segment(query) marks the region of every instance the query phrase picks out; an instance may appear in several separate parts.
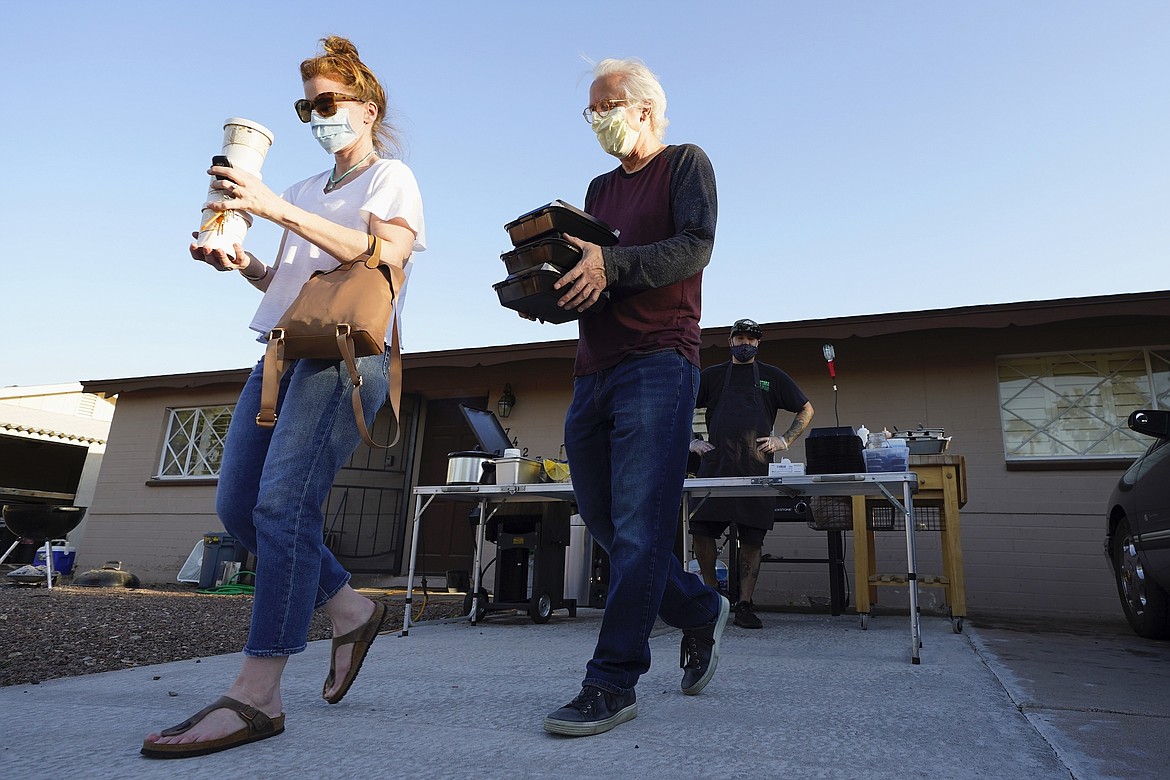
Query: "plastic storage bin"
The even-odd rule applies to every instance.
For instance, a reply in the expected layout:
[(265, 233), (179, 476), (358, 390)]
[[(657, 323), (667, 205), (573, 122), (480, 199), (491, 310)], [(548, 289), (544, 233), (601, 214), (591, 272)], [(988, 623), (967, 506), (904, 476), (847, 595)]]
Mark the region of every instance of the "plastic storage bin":
[(550, 237), (531, 242), (509, 252), (501, 254), (501, 259), (504, 263), (509, 274), (522, 273), (547, 263), (566, 273), (579, 262), (582, 254), (581, 250), (562, 238)]
[(894, 472), (904, 472), (908, 470), (909, 449), (900, 447), (883, 447), (863, 450), (867, 473)]
[(204, 548), (199, 583), (199, 589), (208, 589), (214, 587), (226, 563), (241, 563), (245, 560), (247, 552), (240, 542), (229, 534), (220, 532), (209, 532), (204, 535)]
[[(65, 540), (53, 540), (51, 545), (52, 565), (53, 570), (63, 575), (70, 575), (73, 571), (76, 552), (75, 548)], [(41, 545), (34, 556), (34, 565), (45, 565), (45, 548)]]
[(604, 223), (585, 212), (561, 200), (556, 200), (523, 215), (504, 226), (514, 246), (520, 246), (535, 239), (565, 233), (601, 246), (611, 246), (618, 243), (618, 236)]
[[(557, 301), (566, 294), (564, 290), (555, 290), (552, 285), (564, 275), (562, 271), (549, 264), (544, 264), (526, 272), (512, 275), (505, 280), (493, 285), (501, 305), (551, 323), (559, 324), (578, 319), (583, 313), (574, 309), (565, 309), (558, 306)], [(602, 297), (584, 312), (586, 314), (600, 310), (608, 303), (608, 294), (603, 292)]]

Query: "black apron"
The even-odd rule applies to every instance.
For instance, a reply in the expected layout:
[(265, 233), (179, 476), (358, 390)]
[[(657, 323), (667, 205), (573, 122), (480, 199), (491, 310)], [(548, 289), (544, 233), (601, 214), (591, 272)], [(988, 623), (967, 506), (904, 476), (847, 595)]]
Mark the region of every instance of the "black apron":
[[(758, 363), (751, 363), (753, 379), (751, 386), (731, 386), (732, 363), (728, 363), (721, 394), (716, 407), (707, 409), (706, 416), (710, 443), (716, 448), (703, 456), (698, 470), (698, 477), (753, 476), (767, 476), (770, 456), (758, 451), (757, 437), (771, 436), (774, 420), (768, 419), (762, 396)], [(775, 497), (744, 497), (740, 498), (708, 498), (693, 516), (693, 521), (722, 523), (735, 522), (739, 525), (769, 530), (773, 527)]]

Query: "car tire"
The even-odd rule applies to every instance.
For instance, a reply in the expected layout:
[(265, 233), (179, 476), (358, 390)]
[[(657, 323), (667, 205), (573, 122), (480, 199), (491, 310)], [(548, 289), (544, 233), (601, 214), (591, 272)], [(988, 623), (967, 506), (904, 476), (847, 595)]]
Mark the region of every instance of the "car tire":
[(1132, 530), (1127, 518), (1121, 517), (1113, 536), (1112, 562), (1119, 596), (1127, 619), (1134, 632), (1140, 636), (1151, 639), (1170, 639), (1170, 594), (1156, 583), (1150, 580), (1142, 562), (1136, 553), (1132, 537)]

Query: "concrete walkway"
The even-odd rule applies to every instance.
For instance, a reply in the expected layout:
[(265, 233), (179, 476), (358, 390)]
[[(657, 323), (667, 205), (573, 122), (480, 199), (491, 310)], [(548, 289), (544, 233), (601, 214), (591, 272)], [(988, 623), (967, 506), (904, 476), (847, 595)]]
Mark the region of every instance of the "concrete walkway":
[(655, 664), (638, 686), (639, 717), (604, 735), (573, 739), (542, 732), (542, 716), (574, 697), (598, 629), (600, 612), (583, 608), (575, 620), (558, 611), (549, 624), (537, 626), (524, 617), (493, 614), (479, 624), (451, 623), (413, 627), (409, 636), (382, 635), (374, 646), (351, 693), (341, 705), (329, 706), (319, 698), (330, 646), (319, 641), (291, 661), (285, 675), (286, 731), (283, 735), (224, 753), (179, 761), (150, 761), (137, 755), (144, 734), (181, 721), (220, 694), (238, 667), (239, 656), (221, 656), (0, 689), (0, 767), (6, 777), (258, 778), (726, 777), (795, 778), (1165, 778), (1170, 758), (1170, 643), (1147, 642), (1122, 631), (1049, 633), (1035, 628), (966, 626), (960, 635), (942, 618), (924, 618), (922, 664), (911, 666), (908, 625), (905, 616), (875, 616), (863, 632), (856, 617), (764, 613), (765, 630), (750, 631), (728, 626), (718, 673), (703, 694), (690, 698), (679, 692), (678, 632), (662, 627), (651, 640)]

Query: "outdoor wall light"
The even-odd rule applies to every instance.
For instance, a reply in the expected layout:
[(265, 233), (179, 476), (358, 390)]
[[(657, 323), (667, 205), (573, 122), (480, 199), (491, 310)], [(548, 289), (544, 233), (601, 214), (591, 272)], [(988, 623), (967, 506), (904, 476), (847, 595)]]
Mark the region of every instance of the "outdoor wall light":
[(499, 417), (504, 418), (508, 418), (516, 402), (516, 398), (513, 393), (511, 388), (510, 383), (506, 383), (504, 390), (499, 399), (497, 404)]

